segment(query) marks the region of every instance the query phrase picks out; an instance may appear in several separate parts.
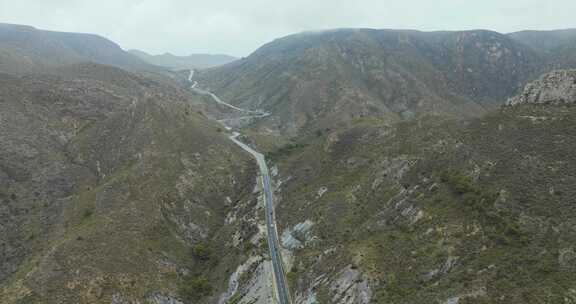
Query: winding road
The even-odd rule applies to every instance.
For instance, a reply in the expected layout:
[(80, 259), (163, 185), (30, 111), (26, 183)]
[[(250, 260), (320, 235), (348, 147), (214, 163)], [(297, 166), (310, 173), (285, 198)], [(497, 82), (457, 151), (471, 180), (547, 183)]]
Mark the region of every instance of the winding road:
[[(242, 134), (235, 132), (228, 138), (233, 142), (254, 157), (258, 165), (262, 179), (262, 184), (264, 191), (264, 195), (266, 211), (266, 216), (267, 238), (269, 250), (273, 267), (276, 291), (279, 304), (288, 304), (292, 303), (290, 297), (288, 286), (286, 282), (284, 267), (282, 262), (274, 212), (274, 201), (269, 171), (264, 155), (255, 150), (242, 142), (237, 138)], [(239, 108), (235, 106), (226, 103), (219, 98), (214, 94), (208, 91), (202, 90), (197, 88), (198, 83), (193, 80), (194, 72), (192, 69), (188, 79), (192, 84), (191, 89), (197, 93), (210, 96), (218, 103), (238, 111), (245, 113), (254, 113), (253, 117), (265, 117), (271, 114), (261, 111), (253, 111)], [(221, 121), (220, 122), (225, 126), (227, 130), (231, 129)]]
[(219, 104), (240, 112), (254, 115), (241, 117), (240, 118), (252, 117), (253, 118), (262, 118), (270, 115), (271, 114), (260, 110), (254, 111), (240, 108), (222, 101), (219, 97), (211, 92), (201, 89), (197, 88), (198, 82), (193, 80), (194, 74), (195, 74), (194, 70), (191, 70), (189, 76), (188, 81), (192, 83), (191, 88), (193, 91), (199, 94), (204, 95), (210, 96), (213, 100)]

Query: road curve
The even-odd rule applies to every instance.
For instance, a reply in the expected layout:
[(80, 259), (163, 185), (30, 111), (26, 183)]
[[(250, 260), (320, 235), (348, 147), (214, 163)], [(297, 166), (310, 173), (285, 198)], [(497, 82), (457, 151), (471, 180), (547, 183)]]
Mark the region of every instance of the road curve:
[(254, 111), (240, 108), (222, 101), (219, 97), (211, 92), (201, 89), (197, 88), (198, 82), (192, 80), (195, 74), (194, 70), (191, 70), (188, 79), (189, 82), (192, 83), (191, 88), (193, 91), (199, 94), (209, 96), (217, 103), (237, 111), (244, 113), (251, 114), (255, 114), (251, 116), (245, 116), (247, 117), (258, 118), (262, 118), (270, 115), (271, 114), (263, 111)]
[[(286, 280), (284, 268), (282, 262), (274, 212), (273, 192), (271, 186), (269, 170), (264, 155), (258, 152), (242, 142), (237, 138), (242, 134), (235, 132), (228, 138), (256, 159), (262, 179), (264, 193), (266, 214), (267, 240), (273, 268), (275, 283), (279, 304), (291, 304), (290, 294)], [(255, 117), (265, 117), (271, 114), (261, 111), (252, 111), (239, 108), (224, 102), (214, 94), (205, 90), (197, 89), (197, 82), (192, 80), (195, 72), (191, 70), (188, 80), (192, 83), (191, 89), (197, 93), (211, 96), (216, 102), (244, 113), (256, 113)], [(221, 121), (220, 122), (225, 126), (227, 130), (232, 130)]]

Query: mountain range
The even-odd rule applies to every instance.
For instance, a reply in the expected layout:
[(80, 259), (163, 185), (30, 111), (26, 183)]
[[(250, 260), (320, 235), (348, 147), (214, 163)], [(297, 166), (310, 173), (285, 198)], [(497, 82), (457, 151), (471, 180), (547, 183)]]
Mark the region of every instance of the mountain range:
[[(504, 34), (486, 30), (430, 32), (407, 30), (341, 29), (295, 34), (272, 41), (245, 58), (153, 56), (124, 51), (118, 44), (96, 35), (45, 31), (26, 26), (2, 24), (0, 28), (0, 302), (8, 304), (64, 303), (239, 304), (273, 304), (274, 293), (262, 187), (256, 163), (227, 137), (232, 135), (223, 124), (236, 119), (241, 140), (265, 154), (270, 169), (281, 252), (293, 304), (351, 304), (576, 303), (576, 189), (576, 160), (573, 152), (576, 148), (576, 30), (532, 31)], [(235, 110), (224, 103), (259, 113)]]
[(574, 52), (568, 51), (575, 42), (573, 36), (576, 31), (544, 32), (534, 34), (547, 36), (554, 51), (547, 51), (529, 42), (536, 39), (525, 33), (506, 35), (490, 31), (426, 32), (399, 30), (343, 29), (327, 31), (302, 33), (278, 39), (265, 45), (246, 58), (225, 66), (205, 71), (200, 76), (200, 83), (235, 104), (250, 108), (261, 108), (279, 115), (273, 115), (261, 124), (280, 133), (296, 134), (302, 129), (324, 128), (336, 122), (343, 123), (366, 116), (387, 116), (391, 122), (430, 113), (445, 114), (461, 117), (471, 117), (484, 114), (515, 94), (530, 80), (559, 66), (566, 68), (574, 67)]

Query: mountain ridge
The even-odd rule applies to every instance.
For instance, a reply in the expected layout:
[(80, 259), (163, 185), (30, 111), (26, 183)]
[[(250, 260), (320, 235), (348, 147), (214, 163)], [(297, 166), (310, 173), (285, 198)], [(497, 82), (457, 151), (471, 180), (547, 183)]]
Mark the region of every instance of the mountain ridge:
[(546, 30), (542, 31), (536, 30), (528, 30), (515, 32), (507, 34), (509, 36), (531, 47), (536, 50), (547, 52), (551, 51), (568, 43), (572, 43), (576, 42), (576, 28), (566, 28), (568, 29), (552, 30)]
[(116, 66), (131, 70), (154, 70), (154, 67), (146, 63), (140, 59), (126, 52), (116, 43), (96, 34), (89, 34), (62, 32), (37, 29), (33, 27), (10, 24), (0, 24), (0, 71), (19, 74), (43, 71), (51, 67), (82, 62), (91, 62)]
[[(293, 133), (307, 125), (312, 120), (341, 120), (345, 122), (351, 119), (334, 117), (329, 113), (331, 109), (350, 107), (346, 111), (354, 117), (369, 115), (388, 115), (392, 121), (429, 112), (444, 113), (463, 117), (478, 115), (516, 93), (524, 83), (544, 69), (545, 61), (537, 52), (499, 33), (486, 30), (425, 32), (408, 30), (344, 29), (290, 35), (267, 43), (246, 58), (222, 67), (207, 70), (199, 75), (201, 84), (215, 91), (222, 97), (232, 103), (251, 108), (261, 107), (279, 115), (268, 119), (267, 126), (282, 132), (279, 122)], [(361, 100), (368, 100), (370, 104), (363, 104)], [(318, 127), (315, 122), (310, 127)]]
[(152, 55), (140, 50), (133, 50), (135, 49), (127, 51), (130, 53), (151, 64), (165, 67), (177, 70), (192, 69), (200, 69), (211, 68), (227, 64), (238, 59), (235, 57), (223, 54), (193, 54), (185, 56), (178, 56), (170, 53), (166, 53), (158, 55)]

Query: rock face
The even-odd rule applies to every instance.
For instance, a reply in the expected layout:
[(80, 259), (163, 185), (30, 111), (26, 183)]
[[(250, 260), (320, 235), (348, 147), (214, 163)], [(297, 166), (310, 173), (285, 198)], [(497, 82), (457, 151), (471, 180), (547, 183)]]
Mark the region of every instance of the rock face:
[(512, 106), (522, 104), (550, 104), (554, 105), (571, 104), (576, 103), (576, 70), (557, 70), (543, 76), (539, 79), (527, 85), (523, 92), (519, 95), (508, 100), (506, 104)]
[(291, 229), (286, 229), (282, 234), (281, 240), (282, 242), (282, 246), (287, 249), (292, 250), (298, 249), (303, 247), (310, 241), (315, 240), (311, 230), (315, 223), (307, 219), (305, 222), (300, 223), (296, 225)]

